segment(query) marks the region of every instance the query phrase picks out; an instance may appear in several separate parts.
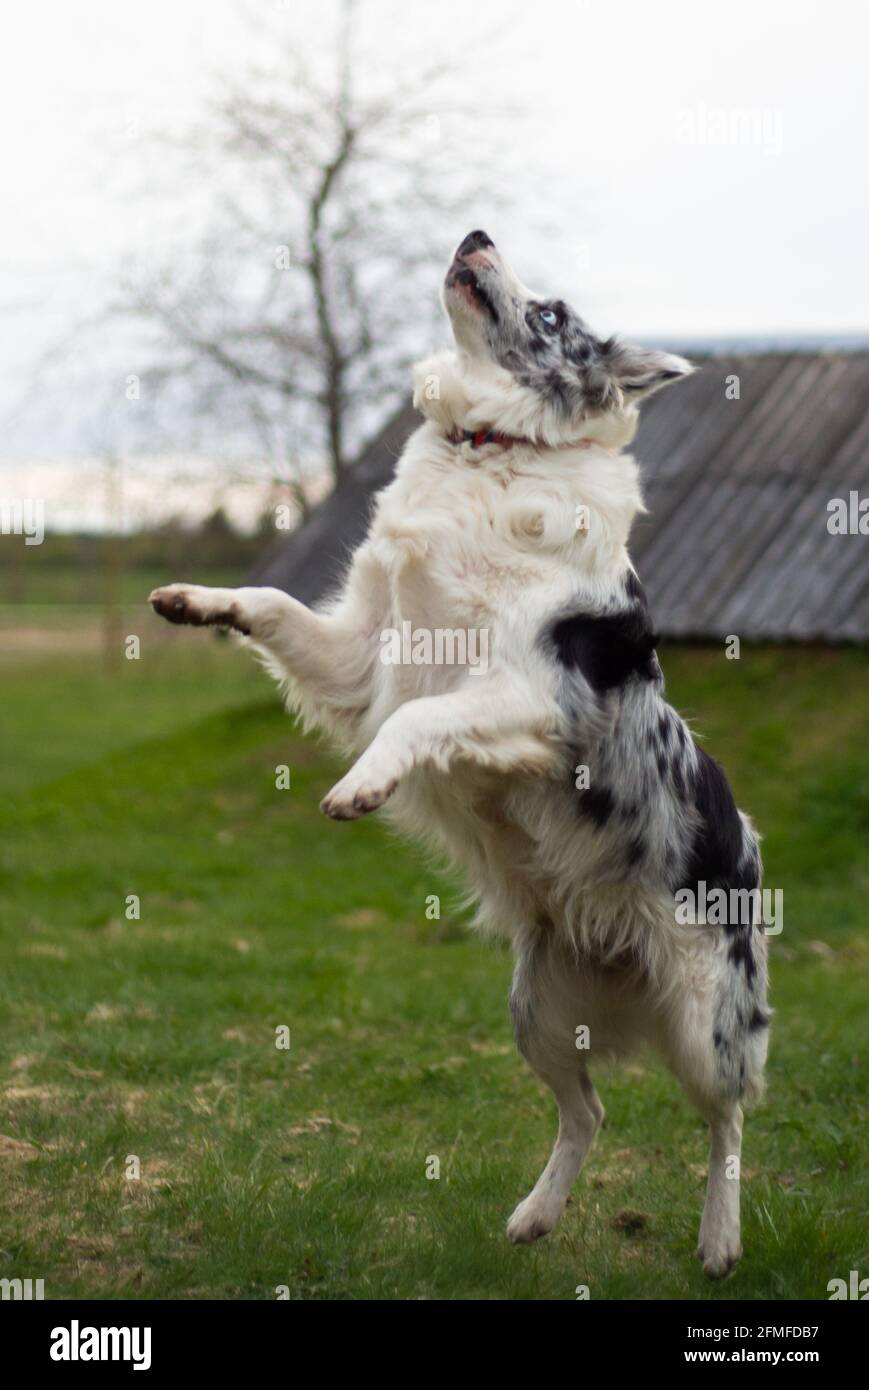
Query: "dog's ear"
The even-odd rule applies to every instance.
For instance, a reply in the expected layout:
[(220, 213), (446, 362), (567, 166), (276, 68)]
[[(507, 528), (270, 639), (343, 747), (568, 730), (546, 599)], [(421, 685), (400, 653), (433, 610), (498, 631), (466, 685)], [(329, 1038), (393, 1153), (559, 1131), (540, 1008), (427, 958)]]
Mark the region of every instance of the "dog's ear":
[(626, 402), (637, 400), (691, 374), (695, 369), (687, 360), (677, 355), (659, 350), (630, 345), (612, 339), (603, 345), (603, 369), (621, 392)]

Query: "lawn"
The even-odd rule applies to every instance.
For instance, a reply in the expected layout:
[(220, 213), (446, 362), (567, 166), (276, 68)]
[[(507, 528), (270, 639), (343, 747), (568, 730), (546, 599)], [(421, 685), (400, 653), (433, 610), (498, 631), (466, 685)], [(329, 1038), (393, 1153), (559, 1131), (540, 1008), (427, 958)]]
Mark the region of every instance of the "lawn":
[[(539, 1173), (554, 1136), (555, 1107), (514, 1053), (506, 1004), (510, 958), (464, 932), (451, 885), (375, 820), (336, 826), (316, 810), (340, 765), (295, 729), (250, 658), (201, 631), (154, 642), (146, 618), (141, 659), (108, 676), (89, 653), (0, 655), (0, 1276), (45, 1279), (46, 1297), (271, 1298), (284, 1285), (292, 1298), (574, 1298), (577, 1284), (599, 1298), (826, 1298), (828, 1279), (868, 1273), (865, 1026), (869, 867), (869, 652), (746, 648), (736, 663), (711, 648), (662, 652), (671, 696), (730, 770), (741, 802), (764, 830), (768, 886), (784, 889), (784, 932), (772, 941), (774, 1020), (767, 1101), (748, 1117), (744, 1158), (745, 1261), (723, 1285), (707, 1285), (693, 1257), (706, 1163), (706, 1130), (656, 1061), (595, 1073), (608, 1118), (560, 1228), (535, 1248), (510, 1247), (503, 1222)], [(428, 895), (441, 896), (441, 920), (426, 918)], [(276, 767), (290, 766), (291, 788), (276, 788)], [(276, 1047), (278, 1029), (289, 1029), (290, 1048)]]

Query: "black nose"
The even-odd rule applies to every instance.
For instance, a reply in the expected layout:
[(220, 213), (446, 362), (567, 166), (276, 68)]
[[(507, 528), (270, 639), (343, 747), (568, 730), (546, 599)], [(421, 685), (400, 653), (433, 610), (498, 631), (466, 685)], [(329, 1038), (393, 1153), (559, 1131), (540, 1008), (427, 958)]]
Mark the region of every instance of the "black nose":
[(483, 250), (494, 245), (490, 237), (483, 230), (474, 230), (464, 239), (458, 248), (457, 255), (462, 256), (469, 254), (474, 251)]

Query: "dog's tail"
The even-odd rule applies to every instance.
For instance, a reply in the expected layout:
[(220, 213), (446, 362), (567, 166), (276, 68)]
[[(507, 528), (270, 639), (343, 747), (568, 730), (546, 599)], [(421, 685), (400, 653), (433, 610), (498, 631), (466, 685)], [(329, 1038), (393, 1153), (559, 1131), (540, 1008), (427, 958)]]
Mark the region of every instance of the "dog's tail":
[(766, 940), (756, 927), (740, 925), (728, 931), (726, 970), (719, 984), (713, 1037), (719, 1079), (724, 1093), (731, 1098), (758, 1100), (763, 1092), (763, 1075), (767, 1051), (770, 1014), (766, 1001)]
[(762, 913), (761, 868), (757, 837), (748, 818), (743, 816), (745, 862), (740, 866), (738, 900), (741, 910), (726, 928), (724, 968), (719, 978), (713, 1037), (719, 1081), (725, 1094), (735, 1099), (758, 1100), (763, 1094), (763, 1076), (768, 1044), (768, 1033), (771, 1013), (767, 1005), (767, 943)]

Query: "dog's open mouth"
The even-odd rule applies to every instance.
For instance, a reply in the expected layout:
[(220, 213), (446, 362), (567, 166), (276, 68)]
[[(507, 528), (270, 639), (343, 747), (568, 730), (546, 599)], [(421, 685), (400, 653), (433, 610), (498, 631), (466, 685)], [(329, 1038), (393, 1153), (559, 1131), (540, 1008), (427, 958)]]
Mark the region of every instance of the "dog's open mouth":
[(497, 311), (490, 295), (482, 284), (475, 270), (468, 266), (457, 256), (450, 267), (446, 279), (446, 288), (463, 292), (466, 299), (476, 306), (483, 309), (497, 322), (498, 316)]

